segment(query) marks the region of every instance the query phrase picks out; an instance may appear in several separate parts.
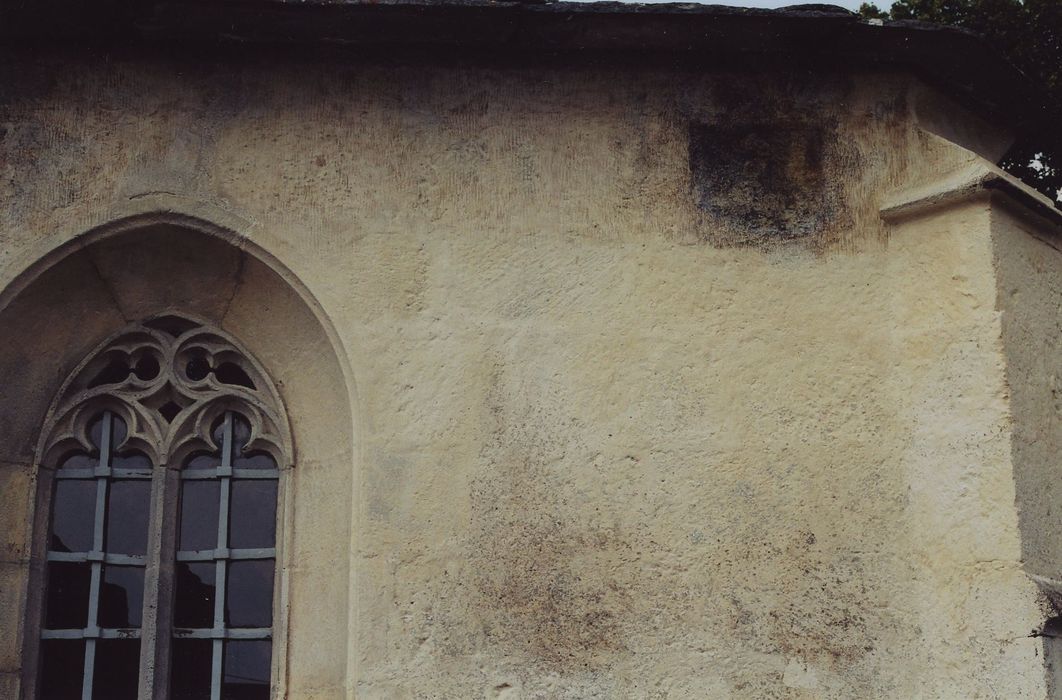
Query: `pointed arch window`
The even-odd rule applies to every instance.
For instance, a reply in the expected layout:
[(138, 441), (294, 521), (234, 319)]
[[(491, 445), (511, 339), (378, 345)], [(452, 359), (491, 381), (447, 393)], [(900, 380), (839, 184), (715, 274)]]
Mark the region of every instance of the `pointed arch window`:
[(170, 314), (128, 328), (93, 351), (64, 383), (47, 416), (38, 452), (48, 526), (37, 547), (42, 563), (30, 627), (39, 643), (35, 648), (36, 666), (30, 697), (78, 700), (162, 697), (207, 700), (269, 698), (272, 674), (273, 636), (278, 614), (278, 510), (289, 460), (289, 431), (278, 393), (259, 364), (231, 338), (203, 323)]

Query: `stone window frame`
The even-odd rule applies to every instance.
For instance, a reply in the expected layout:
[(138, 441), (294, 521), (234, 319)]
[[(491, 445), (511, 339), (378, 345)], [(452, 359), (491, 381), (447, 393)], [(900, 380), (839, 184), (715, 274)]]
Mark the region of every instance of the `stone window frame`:
[[(188, 459), (200, 451), (221, 451), (223, 464), (209, 472), (227, 484), (234, 477), (263, 478), (263, 474), (242, 474), (230, 464), (233, 413), (248, 420), (251, 432), (244, 451), (266, 452), (278, 467), (266, 476), (277, 481), (275, 544), (271, 551), (239, 552), (255, 559), (270, 554), (274, 562), (271, 640), (270, 687), (276, 689), (286, 654), (287, 605), (283, 599), (286, 530), (284, 505), (289, 497), (293, 459), (291, 430), (280, 394), (264, 368), (239, 342), (213, 324), (186, 313), (166, 311), (128, 325), (91, 350), (63, 383), (44, 419), (36, 452), (36, 506), (31, 543), (32, 561), (26, 604), (22, 698), (38, 698), (41, 666), (40, 652), (45, 610), (44, 600), (54, 491), (60, 459), (72, 450), (85, 450), (90, 420), (103, 414), (108, 424), (114, 415), (126, 422), (127, 434), (120, 447), (137, 449), (151, 460), (150, 497), (141, 625), (138, 697), (168, 699), (173, 621), (179, 499), (183, 469)], [(228, 630), (215, 625), (212, 697), (218, 697), (219, 653), (223, 639), (262, 638), (261, 630)], [(138, 376), (137, 364), (141, 358), (153, 355), (158, 359), (158, 373), (146, 380)], [(125, 378), (100, 384), (99, 377), (117, 359), (125, 361)], [(93, 470), (93, 479), (130, 476), (101, 464)], [(189, 361), (207, 358), (207, 371), (197, 378), (189, 376)], [(99, 578), (99, 541), (93, 541), (93, 579)], [(213, 443), (211, 427), (222, 422), (224, 444)], [(214, 603), (224, 605), (224, 581), (218, 581)], [(222, 548), (222, 556), (211, 561), (226, 561), (233, 552)], [(223, 365), (227, 378), (218, 376)]]

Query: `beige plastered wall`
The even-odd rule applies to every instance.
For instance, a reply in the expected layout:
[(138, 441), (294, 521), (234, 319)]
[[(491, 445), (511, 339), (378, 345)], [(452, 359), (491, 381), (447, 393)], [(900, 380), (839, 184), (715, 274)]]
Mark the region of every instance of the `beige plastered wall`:
[[(1003, 314), (1008, 383), (1013, 420), (1012, 455), (1021, 526), (1023, 559), (1029, 575), (1039, 584), (1050, 601), (1052, 611), (1057, 615), (1062, 597), (1062, 559), (1059, 552), (1060, 531), (1058, 513), (1060, 465), (1059, 458), (1062, 433), (1060, 390), (1060, 328), (1062, 313), (1062, 217), (1037, 215), (1010, 196), (997, 195), (993, 213), (993, 236), (997, 259), (999, 298)], [(1057, 616), (1043, 637), (1050, 698), (1062, 697), (1062, 648)]]
[[(96, 298), (127, 311), (94, 325), (0, 328), (5, 377), (39, 367), (18, 391), (37, 397), (0, 429), (27, 435), (68, 369), (126, 315), (191, 304), (236, 334), (276, 376), (295, 428), (295, 474), (305, 454), (330, 467), (296, 475), (288, 565), (292, 571), (282, 690), (291, 698), (652, 698), (1045, 697), (1040, 627), (1050, 606), (1022, 568), (1023, 550), (1042, 551), (1046, 577), (1059, 562), (1049, 545), (1028, 545), (1014, 502), (1018, 453), (1004, 337), (1006, 297), (996, 269), (1027, 259), (1000, 252), (1040, 245), (998, 219), (987, 194), (881, 217), (891, 192), (937, 184), (982, 155), (996, 156), (1006, 138), (917, 82), (899, 75), (710, 74), (649, 69), (437, 67), (258, 59), (162, 61), (10, 55), (5, 62), (0, 120), (0, 278), (5, 304), (30, 303), (25, 293), (65, 243), (83, 252), (71, 286), (39, 285), (25, 318), (94, 314)], [(22, 450), (0, 467), (0, 697), (17, 693), (35, 464)], [(179, 271), (243, 250), (211, 275), (238, 304), (212, 304), (202, 285), (174, 287), (132, 265), (99, 269), (104, 242), (160, 272), (168, 258), (130, 226), (105, 236), (111, 221), (186, 228)], [(804, 145), (778, 159), (756, 139), (777, 126)], [(1046, 305), (1020, 322), (1040, 333), (1057, 306)], [(196, 230), (221, 243), (196, 257)], [(1032, 353), (1022, 366), (1031, 387), (1041, 372)]]

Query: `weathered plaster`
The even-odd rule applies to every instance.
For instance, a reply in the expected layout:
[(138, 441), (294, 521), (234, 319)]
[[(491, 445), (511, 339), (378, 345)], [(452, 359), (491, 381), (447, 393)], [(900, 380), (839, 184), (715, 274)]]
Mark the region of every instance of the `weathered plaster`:
[[(1044, 620), (1043, 600), (1021, 566), (1031, 542), (1015, 511), (1015, 412), (1047, 411), (1011, 405), (1005, 293), (996, 287), (1003, 237), (983, 187), (893, 216), (893, 206), (967, 182), (951, 173), (977, 157), (932, 129), (923, 87), (901, 75), (701, 74), (645, 70), (389, 66), (355, 63), (190, 60), (185, 63), (11, 58), (5, 65), (0, 199), (9, 212), (0, 230), (1, 329), (26, 343), (0, 347), (0, 380), (26, 407), (0, 415), (0, 460), (29, 465), (42, 405), (85, 351), (128, 317), (177, 305), (209, 317), (242, 341), (272, 374), (289, 410), (297, 454), (290, 517), (286, 689), (291, 698), (540, 697), (1044, 697), (1041, 641), (1026, 636)], [(752, 120), (768, 133), (785, 115), (790, 129), (819, 134), (782, 158), (770, 138), (716, 139), (709, 159), (691, 160), (690, 134), (703, 127), (725, 135)], [(992, 150), (1002, 137), (972, 122), (962, 145)], [(766, 173), (778, 163), (808, 177), (791, 193)], [(114, 232), (75, 237), (115, 218), (145, 212)], [(26, 493), (5, 494), (1, 518), (15, 518)], [(738, 177), (749, 153), (759, 174), (752, 186)], [(32, 265), (65, 243), (68, 257)], [(796, 215), (763, 210), (796, 202)], [(1055, 313), (1048, 301), (1027, 323)], [(969, 116), (941, 101), (957, 121)], [(20, 618), (7, 607), (0, 625)]]
[(993, 230), (997, 259), (1000, 308), (1002, 312), (1009, 394), (1014, 420), (1012, 446), (1025, 564), (1050, 594), (1055, 605), (1062, 601), (1062, 563), (1056, 519), (1059, 472), (1058, 456), (1062, 438), (1059, 410), (1059, 352), (1062, 297), (1062, 259), (1059, 249), (1060, 216), (1053, 223), (1035, 217), (1012, 201), (1002, 201), (993, 210)]

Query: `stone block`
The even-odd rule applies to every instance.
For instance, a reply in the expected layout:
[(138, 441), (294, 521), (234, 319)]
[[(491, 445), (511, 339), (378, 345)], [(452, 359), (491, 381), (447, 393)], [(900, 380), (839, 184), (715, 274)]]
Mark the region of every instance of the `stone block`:
[(20, 681), (20, 674), (16, 672), (0, 672), (0, 697), (12, 700), (19, 697)]
[(0, 637), (0, 673), (17, 672), (21, 665), (21, 632), (23, 628), (24, 604), (24, 594), (27, 574), (29, 570), (27, 566), (8, 564), (0, 564), (0, 630), (4, 630)]
[(4, 463), (0, 463), (0, 562), (17, 563), (25, 561), (29, 557), (32, 525), (31, 520), (36, 489), (28, 466)]

